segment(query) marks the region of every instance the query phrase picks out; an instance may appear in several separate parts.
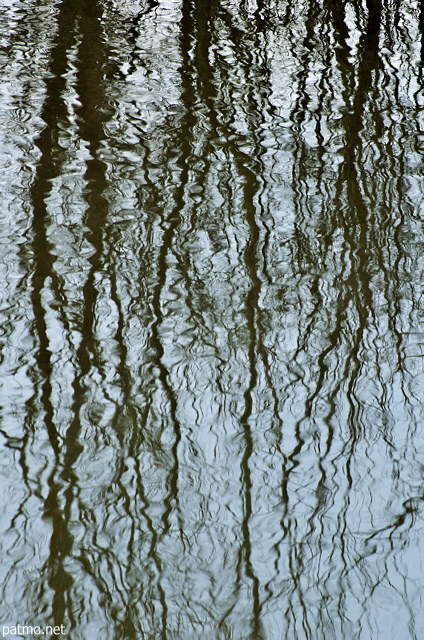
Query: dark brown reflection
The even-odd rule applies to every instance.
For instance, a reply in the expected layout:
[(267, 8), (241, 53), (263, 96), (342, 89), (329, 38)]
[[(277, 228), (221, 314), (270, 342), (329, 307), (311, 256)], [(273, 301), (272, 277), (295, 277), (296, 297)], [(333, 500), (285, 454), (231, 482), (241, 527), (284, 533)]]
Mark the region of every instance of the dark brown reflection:
[[(75, 23), (77, 16), (76, 3), (62, 2), (57, 21), (58, 30), (52, 53), (50, 68), (51, 77), (46, 81), (46, 97), (41, 116), (46, 125), (36, 143), (41, 153), (31, 191), (33, 210), (33, 241), (34, 271), (32, 281), (32, 300), (34, 319), (34, 328), (39, 345), (35, 355), (40, 381), (36, 386), (33, 400), (28, 408), (28, 429), (36, 411), (35, 406), (39, 401), (38, 385), (41, 391), (40, 399), (44, 413), (44, 419), (54, 456), (55, 462), (48, 481), (49, 491), (45, 502), (44, 517), (51, 520), (53, 529), (50, 545), (50, 554), (41, 574), (53, 592), (51, 613), (54, 625), (68, 624), (73, 618), (70, 590), (73, 582), (72, 575), (66, 570), (64, 562), (72, 550), (72, 536), (69, 531), (69, 503), (62, 508), (59, 501), (62, 485), (58, 477), (58, 471), (62, 464), (61, 455), (65, 457), (72, 447), (75, 452), (75, 441), (64, 449), (55, 422), (52, 395), (52, 365), (53, 355), (48, 336), (47, 310), (41, 298), (47, 288), (53, 293), (56, 304), (62, 307), (65, 301), (60, 280), (54, 270), (55, 257), (52, 251), (52, 245), (46, 236), (50, 221), (47, 205), (53, 182), (61, 173), (63, 163), (61, 157), (62, 150), (59, 142), (60, 126), (66, 125), (67, 111), (62, 95), (65, 88), (65, 75), (67, 68), (67, 53), (75, 43)], [(45, 587), (40, 585), (39, 596), (43, 596)], [(70, 486), (71, 501), (73, 491)]]
[(419, 4), (420, 13), (419, 22), (419, 29), (421, 33), (421, 64), (423, 64), (424, 62), (424, 3), (421, 1)]
[[(46, 81), (46, 96), (41, 115), (45, 125), (36, 143), (41, 153), (31, 191), (33, 210), (33, 243), (34, 267), (32, 299), (35, 329), (39, 344), (36, 355), (40, 378), (41, 398), (45, 422), (56, 461), (49, 478), (49, 493), (45, 501), (44, 518), (52, 521), (53, 531), (50, 546), (50, 556), (42, 572), (54, 594), (52, 602), (52, 624), (65, 626), (72, 629), (78, 616), (74, 601), (79, 599), (74, 586), (75, 577), (66, 567), (74, 553), (73, 537), (70, 525), (73, 510), (87, 511), (83, 504), (74, 505), (76, 496), (80, 491), (76, 466), (83, 447), (80, 441), (80, 414), (85, 398), (85, 379), (89, 374), (93, 363), (104, 373), (96, 360), (96, 341), (94, 337), (94, 325), (97, 290), (94, 283), (96, 276), (103, 269), (102, 252), (102, 230), (107, 212), (107, 202), (104, 197), (106, 164), (97, 158), (103, 138), (103, 118), (99, 110), (106, 105), (103, 90), (106, 56), (100, 25), (101, 11), (95, 2), (65, 2), (60, 3), (57, 19), (57, 32), (51, 54), (49, 77)], [(74, 399), (72, 405), (73, 416), (68, 427), (56, 424), (54, 402), (52, 398), (53, 353), (48, 334), (47, 308), (42, 299), (48, 290), (53, 299), (48, 306), (59, 310), (59, 317), (66, 332), (70, 332), (70, 322), (66, 316), (69, 305), (61, 278), (55, 270), (54, 248), (47, 236), (52, 221), (48, 209), (48, 202), (54, 182), (62, 174), (67, 158), (60, 139), (62, 131), (68, 127), (69, 112), (65, 99), (70, 52), (77, 47), (76, 91), (80, 104), (77, 114), (79, 137), (88, 144), (89, 156), (85, 173), (87, 210), (85, 215), (86, 239), (93, 248), (90, 271), (83, 288), (84, 303), (80, 326), (81, 340), (75, 355), (77, 366), (73, 381)], [(39, 594), (43, 599), (45, 587), (40, 584)], [(33, 404), (38, 400), (37, 390), (34, 395)], [(36, 409), (32, 406), (28, 418)]]

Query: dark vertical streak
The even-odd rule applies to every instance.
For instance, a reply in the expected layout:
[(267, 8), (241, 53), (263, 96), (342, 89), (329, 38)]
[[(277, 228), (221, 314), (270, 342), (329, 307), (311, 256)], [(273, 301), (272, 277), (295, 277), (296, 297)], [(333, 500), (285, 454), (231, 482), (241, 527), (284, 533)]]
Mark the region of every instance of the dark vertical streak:
[(255, 175), (244, 165), (243, 158), (239, 155), (236, 160), (240, 174), (245, 178), (243, 189), (243, 198), (245, 215), (249, 227), (250, 237), (244, 253), (244, 258), (249, 276), (252, 284), (248, 292), (246, 302), (246, 316), (249, 339), (248, 355), (249, 369), (249, 382), (244, 394), (244, 411), (240, 418), (240, 423), (243, 429), (245, 445), (241, 465), (244, 511), (241, 527), (243, 539), (243, 546), (240, 550), (240, 562), (243, 556), (246, 575), (252, 582), (253, 610), (252, 637), (256, 638), (260, 628), (260, 616), (259, 580), (254, 571), (251, 559), (252, 551), (249, 522), (252, 516), (252, 483), (250, 465), (253, 449), (253, 440), (251, 426), (249, 422), (253, 407), (253, 393), (257, 383), (257, 350), (258, 346), (257, 325), (258, 305), (261, 282), (257, 272), (257, 250), (259, 239), (259, 230), (256, 218), (256, 211), (254, 203), (254, 197), (257, 191), (257, 180)]
[[(86, 162), (86, 170), (84, 176), (87, 186), (86, 202), (88, 206), (85, 217), (85, 223), (87, 230), (86, 238), (95, 251), (90, 258), (90, 270), (83, 288), (84, 303), (81, 327), (81, 341), (76, 354), (79, 370), (73, 381), (74, 398), (72, 408), (73, 418), (64, 436), (64, 461), (61, 476), (67, 485), (65, 489), (64, 521), (67, 529), (72, 516), (73, 503), (79, 492), (78, 481), (75, 466), (84, 446), (79, 440), (81, 425), (81, 409), (86, 399), (86, 381), (92, 366), (96, 366), (103, 373), (96, 357), (96, 340), (94, 334), (94, 324), (98, 291), (95, 284), (96, 276), (102, 271), (103, 265), (102, 253), (103, 249), (102, 234), (108, 211), (108, 204), (103, 194), (107, 184), (105, 173), (107, 165), (98, 157), (102, 141), (105, 137), (103, 129), (104, 116), (101, 115), (101, 108), (106, 108), (106, 100), (104, 92), (104, 79), (107, 56), (100, 23), (102, 12), (97, 2), (85, 1), (80, 4), (78, 18), (78, 27), (81, 38), (78, 50), (78, 65), (76, 89), (81, 105), (77, 112), (78, 129), (81, 139), (87, 142), (90, 157)], [(64, 545), (61, 554), (62, 561), (72, 553), (72, 537), (68, 534), (68, 543)], [(69, 595), (69, 609), (71, 604)]]
[(66, 87), (64, 75), (67, 70), (67, 52), (74, 42), (74, 29), (75, 14), (66, 0), (61, 5), (58, 20), (58, 32), (51, 56), (51, 77), (46, 80), (46, 91), (47, 95), (40, 117), (47, 123), (36, 142), (37, 146), (41, 153), (31, 190), (31, 197), (33, 205), (33, 241), (34, 269), (32, 281), (33, 288), (31, 298), (33, 307), (35, 331), (39, 342), (39, 347), (36, 353), (37, 364), (43, 378), (41, 398), (45, 413), (45, 421), (52, 447), (57, 457), (59, 453), (58, 435), (53, 422), (53, 409), (50, 399), (52, 390), (51, 383), (52, 364), (47, 329), (46, 311), (42, 302), (42, 293), (49, 280), (57, 282), (53, 267), (55, 259), (50, 251), (52, 247), (47, 238), (47, 227), (50, 221), (46, 202), (52, 187), (52, 181), (60, 174), (61, 166), (58, 157), (60, 150), (58, 143), (59, 125), (67, 119), (66, 107), (61, 95)]
[(74, 380), (74, 403), (73, 408), (74, 418), (66, 433), (65, 440), (66, 450), (64, 476), (72, 476), (72, 467), (82, 451), (82, 446), (78, 441), (80, 429), (80, 410), (85, 398), (85, 379), (88, 375), (93, 363), (103, 374), (102, 367), (96, 357), (96, 340), (94, 334), (95, 311), (98, 298), (98, 292), (95, 282), (97, 275), (101, 273), (104, 265), (103, 250), (103, 229), (108, 215), (108, 203), (103, 194), (107, 186), (106, 175), (106, 163), (99, 158), (101, 143), (106, 138), (103, 130), (104, 118), (100, 109), (106, 107), (106, 99), (104, 93), (104, 78), (107, 55), (103, 41), (100, 21), (101, 11), (96, 2), (87, 1), (82, 8), (78, 23), (81, 39), (78, 51), (78, 68), (76, 89), (81, 105), (77, 111), (78, 130), (81, 139), (87, 142), (90, 157), (86, 162), (85, 180), (87, 185), (85, 198), (88, 206), (85, 216), (86, 238), (95, 251), (89, 259), (90, 269), (83, 287), (84, 306), (81, 327), (81, 341), (77, 351), (77, 359), (80, 369)]
[[(184, 2), (182, 8), (181, 31), (180, 37), (182, 60), (181, 68), (182, 98), (185, 110), (181, 125), (181, 131), (190, 132), (188, 136), (183, 134), (177, 143), (180, 153), (177, 165), (180, 169), (179, 183), (174, 194), (175, 204), (167, 218), (161, 224), (163, 229), (162, 242), (157, 260), (158, 270), (158, 280), (153, 292), (152, 303), (154, 314), (154, 320), (152, 324), (150, 342), (156, 355), (155, 362), (159, 371), (159, 379), (168, 399), (170, 415), (175, 435), (172, 451), (173, 466), (168, 479), (169, 492), (165, 502), (165, 508), (162, 518), (164, 526), (163, 535), (168, 532), (170, 526), (169, 517), (174, 507), (179, 511), (178, 486), (179, 467), (178, 448), (181, 441), (181, 427), (177, 414), (177, 400), (169, 378), (169, 372), (163, 362), (164, 350), (159, 332), (164, 316), (161, 303), (161, 297), (165, 286), (167, 274), (167, 257), (172, 248), (180, 218), (180, 212), (184, 205), (184, 191), (188, 180), (189, 160), (191, 154), (192, 132), (196, 119), (191, 110), (193, 95), (192, 81), (189, 70), (190, 66), (189, 57), (191, 23), (192, 19), (189, 2)], [(163, 602), (163, 633), (165, 633), (167, 611), (165, 602)]]
[(82, 371), (74, 380), (74, 418), (63, 439), (63, 468), (60, 476), (67, 485), (64, 491), (65, 504), (62, 511), (59, 505), (58, 497), (61, 484), (55, 479), (57, 464), (49, 479), (50, 491), (45, 507), (45, 515), (53, 518), (53, 529), (51, 545), (49, 585), (54, 589), (53, 605), (53, 616), (56, 625), (63, 624), (66, 610), (72, 623), (73, 609), (70, 590), (74, 580), (64, 567), (66, 557), (72, 553), (73, 539), (69, 531), (72, 505), (77, 491), (77, 478), (73, 470), (82, 448), (78, 438), (80, 428), (79, 415), (84, 395), (81, 378), (89, 373), (90, 366), (89, 351), (94, 353), (94, 341), (92, 332), (96, 294), (93, 282), (94, 276), (100, 269), (101, 235), (101, 226), (106, 210), (105, 201), (101, 194), (105, 186), (105, 165), (96, 156), (103, 133), (97, 110), (103, 99), (101, 86), (103, 69), (102, 52), (98, 20), (100, 15), (95, 4), (89, 3), (63, 1), (58, 18), (58, 33), (51, 57), (51, 77), (46, 80), (47, 96), (42, 112), (42, 118), (47, 124), (37, 142), (41, 155), (31, 192), (34, 209), (33, 242), (35, 263), (32, 299), (36, 330), (40, 346), (37, 352), (37, 364), (43, 375), (42, 398), (49, 437), (57, 458), (60, 452), (58, 438), (54, 423), (54, 412), (50, 400), (52, 390), (50, 378), (52, 373), (51, 356), (47, 334), (47, 321), (42, 302), (42, 294), (49, 281), (59, 289), (54, 271), (54, 261), (47, 235), (47, 227), (49, 220), (46, 202), (51, 189), (52, 180), (61, 174), (58, 143), (59, 125), (67, 122), (67, 112), (64, 100), (68, 53), (76, 41), (77, 21), (82, 35), (79, 51), (81, 65), (78, 75), (78, 92), (82, 103), (79, 128), (82, 139), (87, 140), (92, 158), (87, 164), (85, 177), (89, 185), (87, 220), (88, 239), (97, 251), (91, 259), (92, 268), (84, 289), (85, 301), (81, 343), (77, 353), (77, 359)]
[(424, 0), (419, 0), (418, 4), (420, 13), (419, 16), (419, 21), (418, 26), (421, 33), (421, 65), (424, 65)]
[(63, 566), (63, 559), (70, 549), (71, 541), (58, 500), (60, 485), (56, 477), (60, 451), (59, 437), (54, 422), (54, 408), (51, 401), (52, 387), (52, 355), (47, 334), (47, 315), (42, 300), (43, 292), (49, 283), (58, 290), (57, 278), (54, 272), (54, 258), (51, 251), (52, 247), (47, 236), (47, 230), (50, 220), (47, 208), (47, 199), (52, 187), (52, 182), (61, 172), (60, 149), (58, 142), (59, 126), (67, 120), (67, 112), (63, 97), (68, 52), (75, 42), (75, 26), (77, 3), (64, 0), (60, 6), (58, 18), (58, 33), (51, 54), (50, 77), (46, 79), (46, 98), (41, 114), (46, 125), (36, 142), (41, 154), (31, 191), (33, 207), (33, 243), (34, 267), (31, 298), (34, 316), (34, 325), (39, 344), (36, 354), (36, 361), (43, 380), (41, 387), (41, 400), (45, 415), (45, 421), (51, 445), (55, 455), (55, 466), (49, 478), (49, 493), (45, 505), (45, 516), (52, 518), (53, 528), (50, 550), (50, 576), (49, 583), (54, 592), (52, 607), (55, 626), (63, 624), (67, 607), (66, 593), (73, 581)]

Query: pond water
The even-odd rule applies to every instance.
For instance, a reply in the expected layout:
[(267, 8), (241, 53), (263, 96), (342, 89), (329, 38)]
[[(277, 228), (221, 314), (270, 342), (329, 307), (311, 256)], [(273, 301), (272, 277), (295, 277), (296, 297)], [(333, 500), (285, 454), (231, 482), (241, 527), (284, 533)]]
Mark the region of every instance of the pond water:
[(410, 0), (0, 0), (0, 245), (1, 295), (0, 426), (1, 550), (0, 623), (3, 637), (37, 637), (37, 630), (16, 631), (16, 625), (63, 625), (66, 640), (422, 640), (424, 636), (424, 58), (424, 11)]

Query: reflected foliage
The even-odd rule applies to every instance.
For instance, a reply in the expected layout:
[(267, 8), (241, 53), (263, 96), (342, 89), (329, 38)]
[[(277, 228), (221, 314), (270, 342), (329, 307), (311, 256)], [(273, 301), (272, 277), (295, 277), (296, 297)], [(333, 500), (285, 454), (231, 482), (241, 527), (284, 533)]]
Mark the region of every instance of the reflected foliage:
[(423, 8), (407, 1), (281, 0), (6, 0), (0, 13), (2, 87), (0, 248), (3, 291), (1, 306), (0, 421), (3, 490), (1, 618), (4, 624), (66, 625), (66, 637), (134, 639), (368, 640), (372, 637), (417, 640), (423, 637), (423, 402), (424, 369), (423, 232)]

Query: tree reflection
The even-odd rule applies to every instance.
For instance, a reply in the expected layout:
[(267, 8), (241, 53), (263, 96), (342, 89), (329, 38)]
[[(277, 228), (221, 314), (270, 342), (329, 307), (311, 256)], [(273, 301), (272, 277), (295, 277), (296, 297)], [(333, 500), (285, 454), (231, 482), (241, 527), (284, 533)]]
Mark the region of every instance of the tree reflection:
[[(19, 451), (19, 470), (25, 490), (13, 506), (9, 529), (19, 534), (9, 548), (3, 597), (9, 603), (14, 582), (23, 596), (14, 613), (30, 612), (42, 624), (65, 624), (69, 638), (88, 632), (125, 638), (367, 638), (380, 623), (390, 638), (402, 623), (412, 639), (419, 635), (418, 582), (405, 549), (414, 543), (420, 549), (422, 486), (420, 457), (422, 356), (421, 235), (422, 176), (418, 143), (421, 82), (409, 29), (422, 30), (420, 14), (401, 2), (395, 11), (383, 2), (235, 2), (191, 0), (141, 3), (130, 0), (64, 0), (25, 6), (18, 20), (11, 9), (1, 20), (11, 24), (8, 55), (18, 69), (24, 39), (32, 56), (43, 55), (41, 68), (31, 66), (7, 116), (17, 151), (14, 163), (31, 166), (31, 177), (16, 190), (16, 202), (28, 209), (30, 225), (20, 233), (18, 269), (4, 249), (9, 270), (16, 274), (18, 297), (28, 301), (18, 341), (13, 329), (21, 312), (7, 283), (4, 327), (7, 350), (2, 371), (15, 370), (31, 391), (13, 410), (24, 426), (22, 439), (12, 439), (7, 420), (1, 434)], [(44, 19), (51, 8), (46, 55), (40, 53)], [(401, 612), (398, 620), (381, 618), (382, 601)], [(31, 104), (32, 91), (42, 84), (42, 107)], [(33, 147), (18, 145), (17, 121)], [(37, 531), (46, 539), (37, 551)], [(31, 554), (31, 568), (25, 574), (25, 558)], [(15, 556), (25, 543), (32, 550)]]

